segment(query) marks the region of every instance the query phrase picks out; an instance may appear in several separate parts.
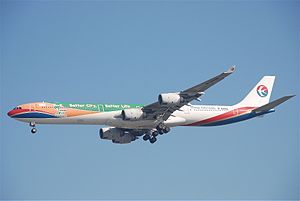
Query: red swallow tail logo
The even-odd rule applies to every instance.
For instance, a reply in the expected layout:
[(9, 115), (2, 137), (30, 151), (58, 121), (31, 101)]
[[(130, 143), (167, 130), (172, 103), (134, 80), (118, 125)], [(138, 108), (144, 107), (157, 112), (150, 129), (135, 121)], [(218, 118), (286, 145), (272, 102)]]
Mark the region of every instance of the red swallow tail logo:
[(266, 97), (268, 94), (268, 88), (264, 85), (259, 85), (257, 88), (257, 94), (261, 97)]

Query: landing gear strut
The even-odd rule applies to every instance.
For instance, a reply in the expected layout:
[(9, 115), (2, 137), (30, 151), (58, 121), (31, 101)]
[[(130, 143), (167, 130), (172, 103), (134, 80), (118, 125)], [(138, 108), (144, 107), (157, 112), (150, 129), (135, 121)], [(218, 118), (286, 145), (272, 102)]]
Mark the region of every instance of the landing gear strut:
[(34, 134), (37, 132), (36, 126), (35, 128), (36, 125), (35, 122), (30, 122), (29, 124), (31, 128), (32, 126), (31, 133)]

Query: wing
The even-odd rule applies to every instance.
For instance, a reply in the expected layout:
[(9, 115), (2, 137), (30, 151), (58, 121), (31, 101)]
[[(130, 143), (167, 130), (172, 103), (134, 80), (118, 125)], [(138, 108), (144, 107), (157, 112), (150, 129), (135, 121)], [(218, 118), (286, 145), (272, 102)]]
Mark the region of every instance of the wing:
[(164, 120), (164, 121), (168, 119), (174, 111), (179, 110), (182, 106), (186, 105), (192, 101), (199, 98), (200, 96), (204, 94), (204, 91), (222, 80), (229, 75), (235, 71), (235, 66), (231, 66), (227, 71), (220, 74), (202, 83), (177, 93), (181, 97), (183, 101), (180, 101), (180, 103), (169, 106), (170, 105), (163, 105), (158, 102), (158, 101), (151, 104), (147, 105), (142, 108), (143, 110), (146, 114), (146, 119), (159, 119)]

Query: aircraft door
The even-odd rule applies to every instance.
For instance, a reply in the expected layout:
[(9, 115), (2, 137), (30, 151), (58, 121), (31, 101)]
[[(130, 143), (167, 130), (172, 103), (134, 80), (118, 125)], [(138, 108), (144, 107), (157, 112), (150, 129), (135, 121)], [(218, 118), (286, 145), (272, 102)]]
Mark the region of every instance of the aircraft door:
[(239, 114), (239, 110), (238, 109), (234, 109), (233, 113), (235, 114), (233, 115), (238, 115)]
[(190, 112), (190, 108), (191, 110), (190, 106), (185, 105), (183, 108), (184, 114), (189, 114)]

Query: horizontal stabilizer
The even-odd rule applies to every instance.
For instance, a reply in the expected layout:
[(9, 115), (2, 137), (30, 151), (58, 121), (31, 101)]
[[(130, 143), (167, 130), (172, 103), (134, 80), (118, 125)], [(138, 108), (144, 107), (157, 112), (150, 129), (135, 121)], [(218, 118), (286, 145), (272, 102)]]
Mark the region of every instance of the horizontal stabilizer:
[(295, 96), (296, 95), (291, 95), (289, 96), (285, 96), (269, 103), (257, 108), (253, 110), (253, 112), (258, 113), (269, 111), (269, 110), (274, 108), (280, 104)]

